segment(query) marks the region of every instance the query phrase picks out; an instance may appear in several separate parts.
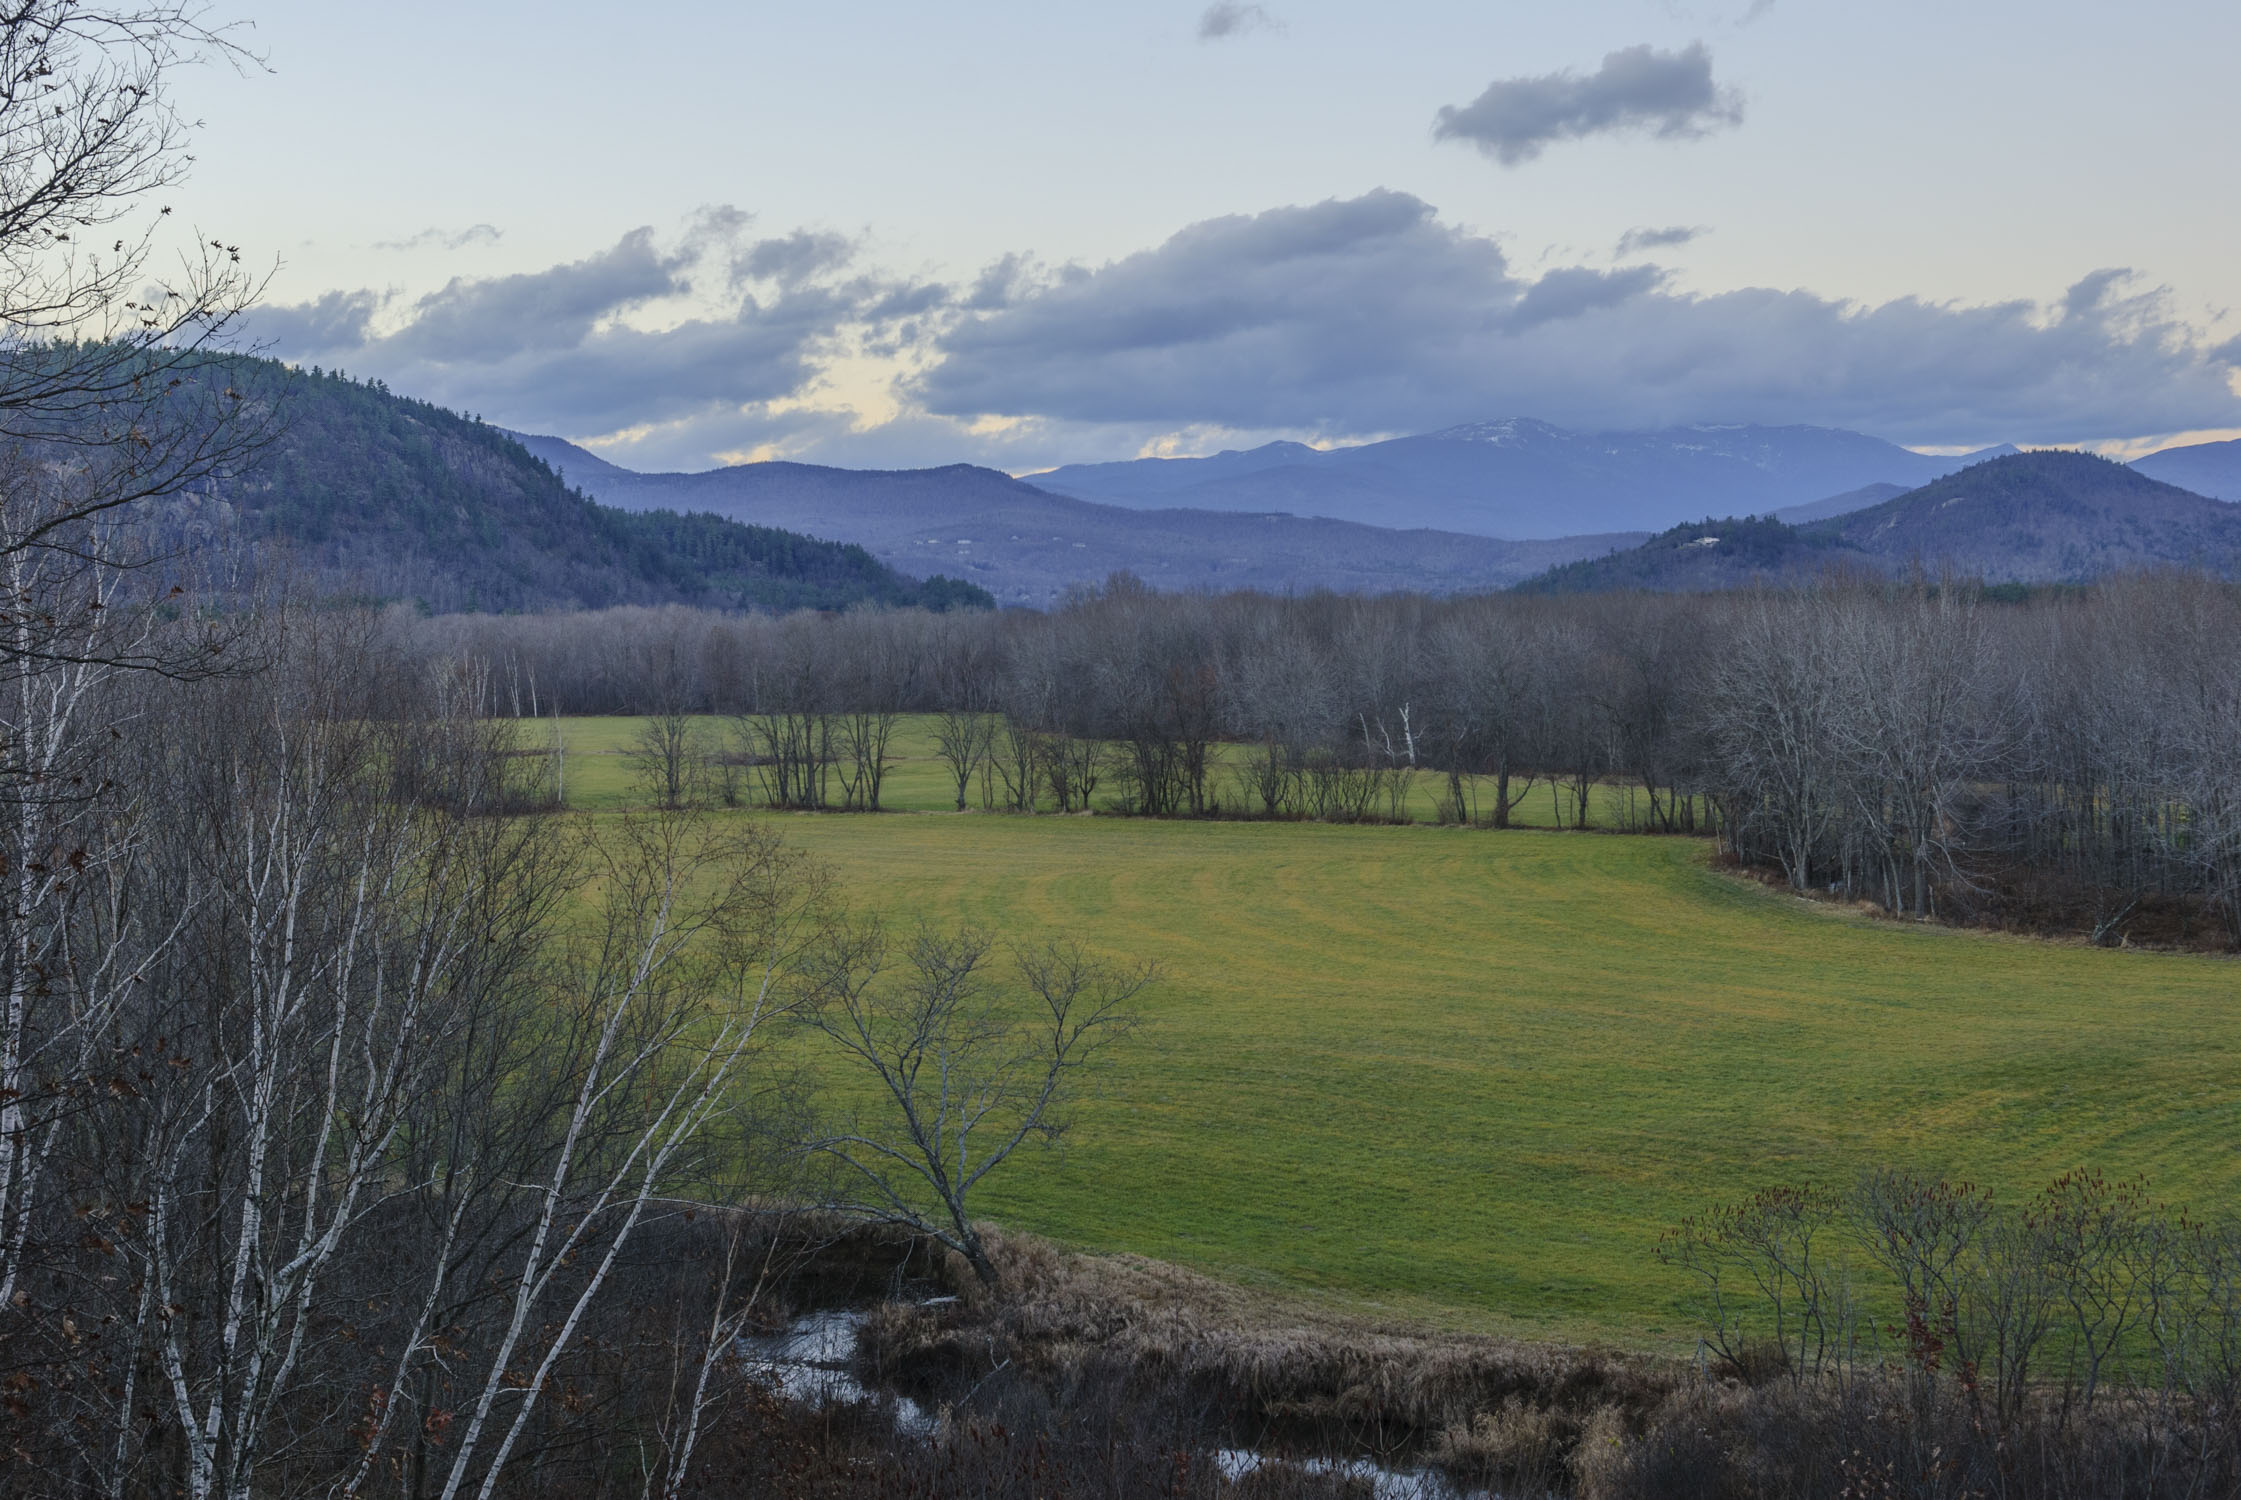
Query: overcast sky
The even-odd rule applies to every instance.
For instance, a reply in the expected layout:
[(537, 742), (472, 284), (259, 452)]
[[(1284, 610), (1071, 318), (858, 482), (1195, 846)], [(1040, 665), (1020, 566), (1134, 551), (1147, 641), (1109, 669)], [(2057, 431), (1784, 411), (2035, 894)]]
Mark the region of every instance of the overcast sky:
[(2230, 145), (2241, 138), (2241, 8), (2228, 0), (1827, 2), (1823, 0), (1473, 0), (775, 5), (650, 0), (640, 5), (226, 0), (271, 71), (189, 76), (180, 103), (205, 123), (183, 211), (280, 267), (257, 333), (283, 356), (345, 368), (515, 427), (570, 436), (629, 466), (697, 468), (759, 456), (884, 466), (980, 461), (1022, 472), (1057, 462), (1244, 446), (1273, 436), (1335, 442), (1521, 414), (1586, 428), (1748, 421), (1846, 425), (1923, 447), (2012, 442), (2122, 444), (2241, 432), (2241, 209)]

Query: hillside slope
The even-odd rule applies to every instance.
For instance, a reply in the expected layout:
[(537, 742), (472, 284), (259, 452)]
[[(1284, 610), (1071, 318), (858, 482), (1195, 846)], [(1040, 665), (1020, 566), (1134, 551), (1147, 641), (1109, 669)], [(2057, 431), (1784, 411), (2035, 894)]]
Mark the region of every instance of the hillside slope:
[(283, 567), (322, 592), (416, 601), (430, 608), (494, 611), (673, 602), (725, 608), (836, 608), (859, 602), (989, 605), (976, 589), (903, 577), (858, 547), (700, 514), (624, 512), (587, 499), (500, 430), (373, 384), (243, 360), (240, 382), (271, 404), (274, 439), (229, 477), (149, 509), (161, 545), (260, 568)]
[(1126, 568), (1159, 589), (1223, 589), (1458, 592), (1506, 587), (1556, 564), (1605, 553), (1641, 541), (1639, 534), (1516, 542), (1427, 530), (1393, 530), (1277, 512), (1234, 514), (1175, 508), (1141, 510), (1056, 495), (996, 471), (965, 465), (910, 471), (856, 471), (782, 462), (757, 463), (692, 474), (643, 474), (617, 467), (558, 438), (520, 435), (521, 442), (571, 482), (613, 506), (705, 510), (744, 522), (810, 531), (858, 543), (887, 564), (913, 573), (937, 570), (981, 583), (1006, 604), (1047, 605), (1073, 586)]
[(1926, 456), (1860, 433), (1815, 427), (1701, 426), (1641, 432), (1579, 432), (1528, 419), (1508, 419), (1322, 452), (1289, 442), (1205, 458), (1064, 467), (1028, 478), (1041, 487), (1084, 498), (1132, 506), (1182, 506), (1227, 511), (1287, 511), (1390, 527), (1427, 527), (1506, 538), (1549, 538), (1577, 532), (1658, 531), (1693, 513), (1765, 513), (1888, 482), (1908, 489), (2003, 449), (1962, 457)]
[(1705, 519), (1667, 530), (1636, 548), (1561, 566), (1516, 586), (1515, 592), (1542, 594), (1596, 593), (1629, 590), (1664, 592), (1713, 592), (1760, 583), (1785, 584), (1804, 582), (1840, 565), (1879, 571), (1872, 559), (1817, 529), (1801, 528), (1767, 517)]

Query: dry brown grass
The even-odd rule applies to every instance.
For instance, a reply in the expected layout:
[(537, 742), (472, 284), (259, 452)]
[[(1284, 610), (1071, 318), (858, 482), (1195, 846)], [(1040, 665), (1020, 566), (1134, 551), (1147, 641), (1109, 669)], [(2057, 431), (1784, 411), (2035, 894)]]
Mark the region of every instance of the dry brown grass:
[(1256, 1446), (1273, 1442), (1330, 1451), (1412, 1454), (1487, 1477), (1561, 1471), (1584, 1432), (1640, 1423), (1665, 1400), (1686, 1375), (1678, 1365), (1646, 1356), (1390, 1326), (1223, 1283), (1179, 1267), (1135, 1257), (1076, 1255), (1024, 1236), (994, 1235), (1004, 1284), (997, 1294), (982, 1293), (970, 1276), (953, 1276), (958, 1300), (934, 1305), (887, 1305), (870, 1318), (860, 1353), (866, 1376), (938, 1402), (953, 1399), (1000, 1368), (1020, 1372), (1055, 1388), (1078, 1382), (1092, 1365), (1127, 1370), (1133, 1382), (1179, 1386), (1229, 1430)]
[[(883, 1306), (871, 1315), (860, 1351), (864, 1376), (954, 1412), (1010, 1401), (1012, 1410), (1115, 1409), (1157, 1414), (1147, 1428), (1185, 1446), (1240, 1445), (1268, 1455), (1373, 1457), (1393, 1467), (1435, 1466), (1466, 1491), (1611, 1500), (1786, 1500), (1843, 1495), (1906, 1495), (1928, 1500), (2090, 1500), (2241, 1493), (2241, 1441), (2231, 1412), (2180, 1412), (2142, 1394), (2072, 1416), (2051, 1395), (2008, 1426), (1990, 1425), (1951, 1381), (1926, 1405), (1903, 1372), (1863, 1368), (1842, 1379), (1748, 1378), (1648, 1356), (1396, 1326), (1222, 1282), (1141, 1257), (1071, 1254), (1029, 1237), (992, 1234), (1004, 1284), (985, 1293), (961, 1264), (947, 1268), (952, 1300)], [(1254, 1480), (1288, 1494), (1344, 1492), (1339, 1477), (1273, 1467)]]

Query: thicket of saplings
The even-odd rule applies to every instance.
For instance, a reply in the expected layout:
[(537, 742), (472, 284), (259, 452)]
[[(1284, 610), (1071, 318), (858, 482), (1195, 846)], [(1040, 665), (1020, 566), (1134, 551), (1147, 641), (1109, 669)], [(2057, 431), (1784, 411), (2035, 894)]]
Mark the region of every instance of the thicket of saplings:
[(1391, 598), (1152, 595), (1123, 577), (1048, 614), (871, 613), (772, 619), (644, 609), (549, 617), (390, 617), (407, 651), (487, 662), (499, 712), (644, 715), (665, 796), (877, 811), (899, 714), (930, 714), (958, 807), (1351, 820), (1407, 818), (1413, 789), (1429, 785), (1441, 820), (1505, 828), (1532, 797), (1564, 826), (1717, 834), (1727, 852), (1802, 891), (1835, 892), (1897, 912), (2087, 932), (2097, 941), (2241, 942), (2241, 592), (2212, 578), (2179, 573), (2129, 577), (2019, 603), (1996, 603), (1965, 583), (1834, 579), (1801, 589), (1714, 596)]

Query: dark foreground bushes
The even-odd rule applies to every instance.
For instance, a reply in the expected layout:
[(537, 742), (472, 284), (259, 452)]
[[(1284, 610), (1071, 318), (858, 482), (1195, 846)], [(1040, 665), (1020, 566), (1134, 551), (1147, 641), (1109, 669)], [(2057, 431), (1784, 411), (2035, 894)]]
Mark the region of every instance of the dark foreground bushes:
[(2125, 1500), (2129, 1497), (2231, 1496), (2241, 1491), (2236, 1438), (2229, 1421), (2209, 1414), (2173, 1415), (2130, 1403), (2067, 1422), (2043, 1409), (2004, 1429), (1982, 1423), (1959, 1401), (1920, 1404), (1904, 1380), (1878, 1374), (1856, 1381), (1744, 1386), (1728, 1381), (1687, 1385), (1652, 1414), (1639, 1438), (1578, 1456), (1579, 1494), (1612, 1500), (1787, 1500), (1791, 1497), (1918, 1497), (1922, 1500), (1971, 1500), (1975, 1497), (2031, 1497), (2036, 1500)]
[(859, 1360), (866, 1382), (892, 1386), (930, 1405), (952, 1400), (1001, 1369), (1057, 1390), (1087, 1380), (1147, 1393), (1199, 1416), (1229, 1443), (1322, 1455), (1441, 1455), (1485, 1448), (1486, 1436), (1472, 1437), (1474, 1421), (1520, 1404), (1583, 1427), (1604, 1407), (1648, 1411), (1675, 1388), (1677, 1370), (1644, 1357), (1468, 1336), (1391, 1329), (1337, 1317), (1316, 1318), (1168, 1265), (1126, 1257), (1077, 1257), (1009, 1238), (1002, 1242), (1002, 1294), (931, 1305), (889, 1304), (868, 1321)]
[[(2082, 1177), (2057, 1186), (2028, 1209), (2050, 1257), (1989, 1308), (1962, 1292), (1940, 1312), (1873, 1329), (1855, 1315), (1849, 1345), (1780, 1353), (1772, 1306), (1742, 1263), (1755, 1251), (1730, 1239), (1742, 1288), (1728, 1288), (1729, 1319), (1696, 1362), (1376, 1327), (1302, 1312), (1155, 1262), (1062, 1255), (1028, 1242), (1000, 1241), (1006, 1291), (932, 1304), (888, 1303), (868, 1320), (858, 1359), (865, 1382), (902, 1392), (998, 1445), (1022, 1434), (1129, 1462), (1223, 1448), (1330, 1461), (1372, 1456), (1393, 1472), (1424, 1474), (1459, 1491), (1619, 1500), (1789, 1500), (1793, 1497), (2155, 1497), (2241, 1494), (2241, 1428), (2216, 1368), (2233, 1329), (2205, 1324), (2202, 1301), (2137, 1312), (2194, 1351), (2191, 1376), (2165, 1365), (2150, 1332), (2109, 1361), (2090, 1395), (2085, 1386), (2096, 1294), (2124, 1237), (2125, 1191)], [(1968, 1191), (1887, 1174), (1861, 1191), (1868, 1231), (1930, 1221)], [(2005, 1319), (2012, 1366), (2040, 1362), (2012, 1393), (1950, 1351)], [(1945, 1276), (1976, 1253), (1934, 1228), (1907, 1243)], [(1258, 1475), (1257, 1483), (1354, 1484), (1368, 1494), (1365, 1477), (1294, 1470)], [(1780, 1335), (1796, 1334), (1797, 1285), (1761, 1261), (1785, 1309)], [(1852, 1227), (1830, 1219), (1820, 1246), (1833, 1283)], [(963, 1461), (948, 1439), (894, 1461), (905, 1466)], [(1851, 1238), (1865, 1294), (1877, 1260)], [(1144, 1481), (1110, 1493), (1199, 1493)], [(1795, 1237), (1773, 1253), (1797, 1267)], [(1050, 1493), (1105, 1494), (1093, 1485)]]

